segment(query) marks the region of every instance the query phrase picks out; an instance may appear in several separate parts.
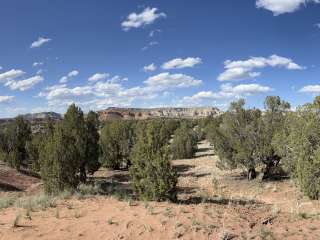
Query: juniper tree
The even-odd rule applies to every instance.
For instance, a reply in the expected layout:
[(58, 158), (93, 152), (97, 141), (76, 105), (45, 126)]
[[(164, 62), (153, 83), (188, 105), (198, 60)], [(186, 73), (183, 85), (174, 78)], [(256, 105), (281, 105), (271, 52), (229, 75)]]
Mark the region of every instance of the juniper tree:
[(6, 130), (7, 150), (8, 162), (11, 166), (17, 168), (15, 169), (20, 169), (21, 165), (27, 160), (26, 144), (31, 138), (31, 128), (30, 123), (21, 116), (19, 116), (15, 118), (14, 122), (10, 124)]
[(105, 166), (114, 169), (119, 169), (124, 166), (128, 167), (130, 165), (130, 161), (129, 157), (132, 146), (133, 146), (134, 136), (133, 130), (129, 121), (110, 121), (106, 122), (101, 132), (100, 144), (101, 146), (101, 153), (100, 162)]
[(171, 167), (168, 144), (168, 140), (163, 136), (163, 126), (161, 122), (157, 121), (151, 121), (147, 123), (145, 128), (140, 127), (137, 131), (137, 141), (130, 156), (132, 163), (132, 165), (129, 170), (130, 175), (132, 179), (132, 184), (135, 191), (139, 198), (146, 200), (154, 200), (158, 201), (167, 200), (176, 200), (177, 194), (176, 190), (177, 178), (176, 172), (172, 166)]
[(183, 159), (192, 158), (194, 155), (197, 149), (197, 138), (192, 128), (188, 127), (188, 125), (186, 124), (182, 124), (174, 133), (174, 137), (172, 142), (171, 145), (171, 150), (173, 159)]
[(301, 189), (306, 195), (312, 199), (318, 199), (320, 196), (320, 118), (319, 114), (320, 110), (320, 97), (317, 97), (312, 104), (306, 104), (302, 107), (298, 107), (296, 113), (291, 113), (287, 119), (285, 126), (278, 134), (273, 143), (278, 154), (282, 157), (285, 168), (292, 178), (296, 180)]
[(70, 135), (70, 132), (66, 131), (64, 126), (62, 124), (58, 124), (55, 128), (53, 135), (49, 136), (44, 146), (40, 152), (40, 171), (41, 177), (44, 183), (44, 188), (46, 193), (53, 194), (57, 194), (62, 191), (67, 190), (72, 190), (76, 188), (79, 182), (79, 167), (81, 160), (79, 157), (79, 151), (77, 146), (77, 142), (76, 138)]
[(92, 111), (90, 111), (87, 116), (85, 122), (85, 132), (86, 132), (85, 136), (86, 140), (85, 153), (85, 157), (82, 162), (80, 168), (80, 180), (83, 182), (87, 181), (86, 180), (87, 173), (92, 174), (99, 169), (100, 165), (99, 160), (100, 151), (99, 142), (99, 135), (98, 131), (100, 123), (99, 122), (99, 118), (98, 114)]

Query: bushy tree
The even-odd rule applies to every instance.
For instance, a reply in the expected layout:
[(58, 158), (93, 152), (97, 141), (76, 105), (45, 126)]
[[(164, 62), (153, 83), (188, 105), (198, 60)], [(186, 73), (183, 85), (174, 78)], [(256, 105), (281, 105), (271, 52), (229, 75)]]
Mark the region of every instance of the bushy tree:
[(99, 142), (98, 127), (98, 117), (94, 112), (89, 112), (86, 121), (81, 109), (72, 104), (67, 111), (62, 122), (55, 126), (54, 130), (50, 128), (53, 133), (48, 135), (48, 139), (42, 150), (40, 152), (40, 163), (41, 173), (45, 186), (46, 191), (50, 193), (56, 193), (65, 189), (73, 189), (78, 185), (79, 181), (85, 182), (87, 177), (87, 173), (92, 173), (98, 169), (99, 165), (98, 161), (99, 151), (98, 140)]
[(40, 154), (40, 149), (43, 148), (46, 141), (47, 140), (46, 135), (42, 134), (39, 134), (32, 136), (32, 140), (31, 140), (26, 143), (26, 147), (28, 158), (28, 163), (29, 169), (30, 169), (35, 172), (39, 172), (40, 170), (40, 160), (39, 162)]
[(194, 157), (194, 155), (197, 149), (197, 138), (192, 128), (191, 128), (186, 124), (182, 124), (174, 133), (174, 137), (172, 142), (171, 145), (171, 150), (173, 159), (186, 159)]
[(130, 157), (131, 157), (132, 165), (129, 170), (134, 190), (139, 198), (146, 200), (154, 200), (158, 201), (167, 200), (176, 200), (177, 194), (176, 190), (177, 178), (176, 170), (171, 166), (168, 148), (168, 141), (163, 135), (163, 125), (161, 121), (151, 121), (147, 123), (145, 128), (140, 127), (137, 131), (137, 140)]
[(79, 157), (79, 152), (76, 139), (67, 132), (62, 124), (58, 124), (55, 129), (53, 135), (48, 138), (46, 143), (43, 148), (40, 152), (41, 177), (44, 183), (44, 188), (47, 193), (52, 194), (57, 194), (62, 191), (67, 190), (72, 190), (76, 188), (79, 182), (79, 167), (81, 160)]
[(129, 157), (132, 146), (133, 146), (134, 136), (133, 130), (129, 121), (110, 121), (106, 122), (101, 132), (101, 136), (100, 140), (101, 150), (102, 153), (100, 158), (100, 162), (105, 166), (114, 169), (119, 169), (122, 167), (126, 167), (130, 166), (130, 161)]
[(85, 153), (85, 158), (82, 162), (82, 166), (81, 164), (80, 169), (81, 179), (83, 183), (86, 179), (86, 177), (87, 173), (92, 174), (98, 170), (100, 166), (99, 157), (100, 153), (99, 140), (100, 136), (98, 131), (100, 123), (98, 114), (92, 111), (90, 111), (87, 116), (86, 120), (85, 121), (86, 140)]
[(320, 196), (320, 123), (320, 97), (317, 97), (312, 104), (307, 104), (301, 107), (299, 107), (295, 113), (291, 113), (287, 118), (285, 126), (278, 134), (273, 143), (278, 154), (282, 157), (285, 168), (291, 177), (295, 179), (303, 192), (312, 199), (318, 199)]
[(262, 113), (256, 109), (252, 109), (246, 110), (244, 107), (245, 103), (243, 99), (240, 99), (239, 101), (231, 103), (229, 110), (222, 116), (221, 125), (212, 127), (212, 141), (215, 150), (218, 155), (220, 160), (218, 164), (218, 167), (226, 169), (233, 169), (239, 167), (245, 168), (247, 170), (249, 179), (255, 178), (256, 174), (255, 170), (257, 163), (257, 149), (258, 145), (257, 141), (259, 133), (259, 121)]
[(268, 96), (265, 101), (265, 112), (262, 116), (262, 119), (260, 123), (260, 130), (258, 138), (258, 143), (259, 143), (257, 152), (259, 160), (264, 166), (264, 177), (268, 177), (271, 172), (272, 168), (277, 167), (281, 159), (281, 156), (277, 154), (275, 147), (272, 143), (279, 132), (284, 129), (287, 114), (290, 109), (290, 103), (283, 101), (277, 96)]
[(31, 128), (30, 123), (21, 116), (19, 116), (15, 118), (14, 122), (10, 124), (6, 130), (7, 152), (7, 160), (9, 164), (19, 170), (22, 165), (26, 162), (27, 158), (26, 144), (31, 138)]
[(265, 99), (265, 110), (262, 114), (259, 109), (244, 109), (245, 101), (241, 100), (231, 103), (229, 110), (221, 117), (221, 122), (215, 122), (212, 124), (210, 137), (216, 151), (220, 158), (219, 165), (221, 167), (233, 169), (233, 168), (242, 167), (248, 171), (248, 178), (251, 179), (256, 176), (256, 167), (259, 165), (263, 166), (264, 178), (269, 177), (273, 169), (279, 165), (281, 159), (281, 155), (277, 153), (277, 150), (274, 144), (279, 138), (279, 132), (283, 130), (290, 107), (289, 103), (283, 101), (278, 97), (270, 96)]

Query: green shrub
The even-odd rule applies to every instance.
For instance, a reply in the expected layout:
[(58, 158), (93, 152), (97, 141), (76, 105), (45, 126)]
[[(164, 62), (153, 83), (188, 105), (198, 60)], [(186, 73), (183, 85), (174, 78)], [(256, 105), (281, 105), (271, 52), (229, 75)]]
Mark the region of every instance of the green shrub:
[(127, 167), (130, 166), (130, 162), (129, 157), (133, 142), (134, 139), (133, 130), (129, 121), (110, 121), (106, 123), (101, 132), (100, 144), (102, 153), (100, 157), (100, 161), (104, 167), (108, 167), (114, 169), (119, 169), (123, 167)]
[(145, 200), (154, 200), (158, 201), (167, 200), (176, 200), (177, 194), (176, 188), (177, 180), (177, 176), (176, 172), (171, 165), (168, 148), (168, 141), (165, 137), (161, 138), (160, 130), (163, 130), (161, 122), (151, 121), (146, 126), (146, 128), (140, 128), (137, 137), (137, 143), (135, 144), (131, 155), (132, 165), (129, 170), (134, 190), (139, 198)]
[(182, 124), (180, 128), (179, 128), (175, 131), (173, 140), (171, 144), (171, 150), (173, 158), (174, 159), (185, 159), (194, 157), (194, 155), (197, 149), (197, 138), (194, 131), (185, 124)]

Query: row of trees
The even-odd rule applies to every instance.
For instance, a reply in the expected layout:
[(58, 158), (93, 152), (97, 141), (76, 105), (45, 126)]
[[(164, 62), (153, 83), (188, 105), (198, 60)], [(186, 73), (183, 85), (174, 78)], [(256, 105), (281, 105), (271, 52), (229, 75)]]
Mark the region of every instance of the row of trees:
[(228, 169), (243, 168), (247, 170), (249, 180), (255, 178), (257, 169), (262, 168), (262, 174), (263, 178), (268, 178), (272, 176), (275, 171), (283, 170), (295, 180), (308, 197), (317, 200), (320, 196), (320, 103), (320, 97), (317, 97), (314, 102), (300, 107), (295, 111), (290, 111), (290, 104), (280, 99), (280, 97), (270, 96), (266, 98), (264, 111), (257, 109), (244, 109), (245, 102), (243, 99), (232, 103), (227, 111), (218, 118), (211, 119), (206, 121), (205, 126), (208, 138), (214, 146), (216, 152), (220, 159), (218, 166), (221, 168)]
[[(131, 121), (107, 121), (101, 127), (96, 113), (90, 111), (86, 118), (80, 108), (71, 105), (65, 115), (63, 120), (56, 124), (49, 120), (44, 132), (31, 135), (30, 123), (21, 117), (17, 117), (14, 122), (5, 128), (0, 134), (0, 158), (19, 170), (23, 166), (41, 174), (46, 193), (55, 194), (65, 190), (74, 190), (80, 182), (86, 182), (87, 174), (92, 174), (101, 166), (116, 169), (129, 169), (133, 187), (139, 197), (148, 200), (176, 200), (176, 191), (177, 175), (170, 163), (171, 159), (184, 158), (189, 158), (193, 156), (196, 149), (196, 136), (193, 130), (193, 124), (171, 120)], [(169, 143), (173, 136), (173, 142)]]

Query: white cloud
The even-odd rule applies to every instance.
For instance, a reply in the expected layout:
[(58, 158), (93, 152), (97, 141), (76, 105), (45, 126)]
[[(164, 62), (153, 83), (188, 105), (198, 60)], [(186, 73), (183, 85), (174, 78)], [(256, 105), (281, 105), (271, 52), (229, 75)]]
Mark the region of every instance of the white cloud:
[(75, 70), (74, 70), (70, 72), (65, 76), (64, 76), (60, 79), (60, 83), (64, 83), (68, 82), (72, 78), (78, 75), (79, 73), (79, 71)]
[(0, 70), (2, 70), (2, 66), (0, 66)]
[(267, 86), (265, 86), (258, 84), (242, 84), (234, 86), (230, 84), (223, 84), (218, 92), (208, 91), (203, 91), (196, 94), (190, 97), (184, 97), (183, 101), (189, 102), (193, 101), (210, 100), (223, 100), (248, 96), (261, 93), (266, 93), (272, 91), (273, 89)]
[(263, 8), (273, 12), (274, 15), (277, 16), (286, 13), (291, 13), (297, 11), (301, 6), (305, 6), (308, 3), (320, 3), (320, 1), (318, 0), (257, 0), (256, 3), (257, 8)]
[(262, 57), (252, 57), (246, 60), (234, 61), (228, 60), (224, 62), (225, 67), (225, 71), (218, 76), (218, 81), (225, 81), (240, 80), (256, 78), (262, 74), (259, 72), (254, 72), (253, 70), (258, 68), (259, 69), (267, 67), (281, 67), (290, 70), (301, 70), (306, 68), (295, 63), (292, 59), (283, 57), (276, 55), (272, 55), (268, 58)]
[(28, 90), (40, 82), (43, 81), (43, 77), (41, 76), (35, 76), (24, 80), (14, 81), (8, 81), (10, 82), (6, 83), (6, 86), (10, 87), (11, 90), (18, 90), (23, 91)]
[(8, 103), (12, 101), (15, 97), (13, 96), (0, 96), (0, 103)]
[(147, 79), (144, 83), (149, 87), (153, 89), (157, 89), (159, 91), (176, 88), (184, 88), (194, 86), (198, 86), (203, 83), (202, 82), (201, 80), (198, 80), (190, 76), (183, 74), (171, 74), (167, 72), (163, 73), (161, 73), (157, 75), (151, 77)]
[(157, 68), (155, 64), (153, 63), (149, 65), (143, 67), (143, 70), (146, 72), (151, 72), (156, 70)]
[(193, 67), (198, 64), (201, 64), (202, 62), (201, 58), (197, 58), (190, 57), (183, 59), (179, 58), (173, 59), (167, 62), (162, 65), (162, 68), (167, 70), (170, 69), (177, 69), (188, 68)]
[(43, 64), (43, 62), (34, 62), (33, 65), (35, 67), (44, 65)]
[[(320, 23), (318, 23), (314, 25), (316, 26), (316, 27), (320, 29)], [(1, 69), (1, 68), (0, 67), (0, 69)]]
[(48, 42), (52, 40), (53, 39), (47, 38), (45, 38), (39, 37), (38, 40), (34, 41), (31, 45), (30, 48), (37, 48)]
[(130, 30), (132, 28), (138, 28), (147, 25), (151, 24), (157, 19), (166, 17), (166, 14), (162, 12), (161, 13), (157, 13), (158, 8), (151, 8), (147, 7), (140, 13), (135, 13), (135, 12), (128, 15), (127, 19), (121, 24), (123, 29), (126, 31)]
[(320, 85), (309, 85), (305, 86), (298, 91), (305, 93), (319, 94), (320, 92)]
[(12, 70), (2, 73), (0, 73), (0, 83), (8, 83), (6, 82), (11, 81), (25, 74), (25, 72), (21, 70), (12, 69)]
[(66, 84), (55, 85), (47, 87), (37, 95), (48, 100), (48, 106), (64, 108), (71, 103), (76, 103), (80, 106), (87, 107), (93, 109), (99, 109), (111, 106), (129, 106), (136, 100), (140, 100), (153, 99), (161, 95), (161, 93), (167, 90), (172, 90), (176, 88), (183, 88), (196, 86), (202, 83), (202, 81), (194, 79), (193, 77), (182, 74), (174, 74), (164, 73), (148, 78), (143, 86), (137, 86), (129, 88), (125, 88), (121, 83), (128, 78), (123, 78), (117, 75), (109, 79), (88, 83), (87, 85), (69, 88)]
[(110, 74), (108, 73), (97, 73), (93, 75), (88, 79), (88, 80), (92, 82), (101, 81), (99, 80), (104, 80), (110, 76)]

